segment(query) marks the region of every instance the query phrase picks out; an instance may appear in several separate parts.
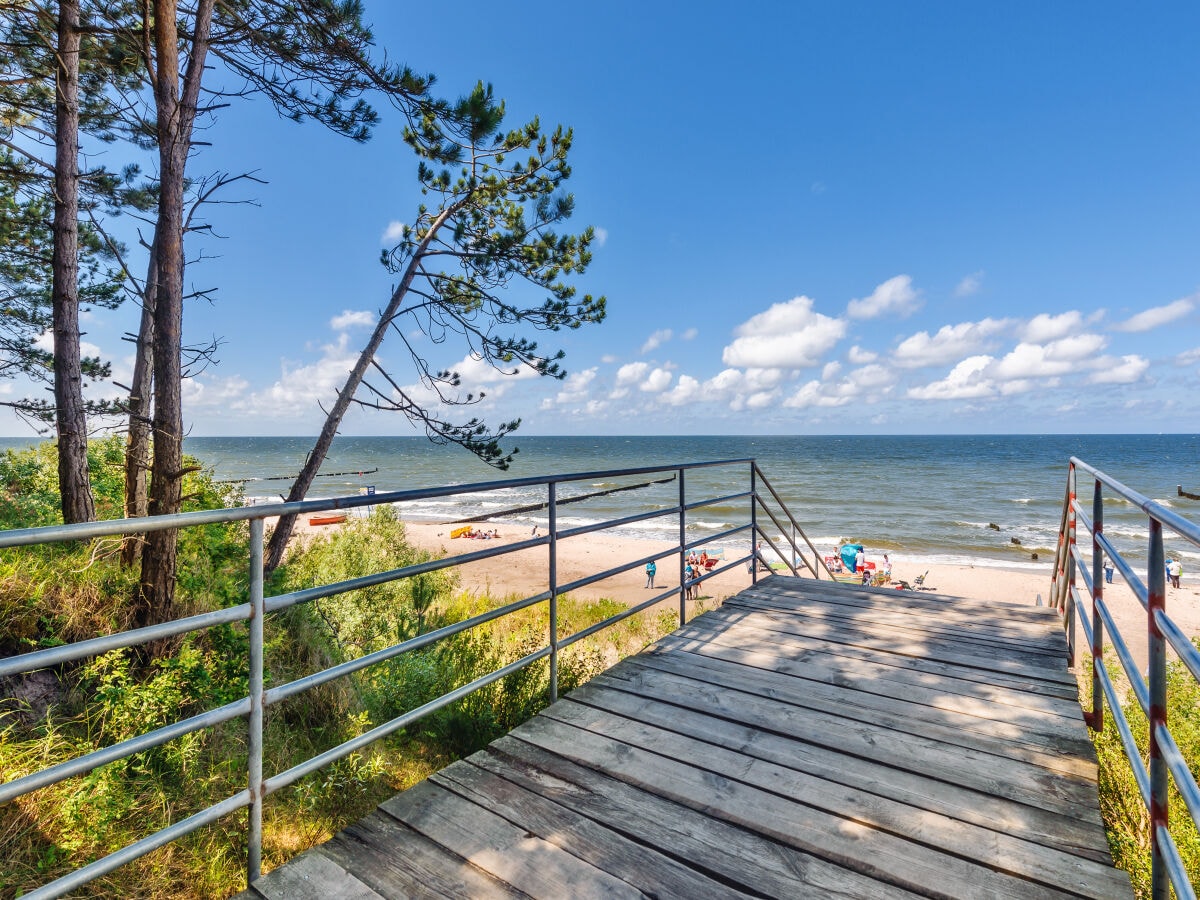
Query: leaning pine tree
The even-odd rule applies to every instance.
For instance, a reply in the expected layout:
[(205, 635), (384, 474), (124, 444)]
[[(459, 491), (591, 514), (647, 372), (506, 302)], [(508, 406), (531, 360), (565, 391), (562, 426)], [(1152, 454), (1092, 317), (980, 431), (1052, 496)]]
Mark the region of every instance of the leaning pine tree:
[[(461, 394), (459, 373), (433, 368), (407, 338), (413, 324), (440, 344), (453, 334), (463, 338), (472, 356), (510, 374), (525, 366), (540, 375), (563, 379), (562, 350), (546, 356), (520, 329), (555, 331), (604, 320), (605, 297), (578, 296), (563, 277), (584, 271), (590, 261), (591, 227), (576, 235), (558, 235), (553, 229), (573, 213), (573, 197), (560, 189), (570, 174), (567, 157), (573, 139), (570, 129), (544, 134), (537, 119), (518, 129), (502, 132), (504, 106), (482, 82), (446, 116), (428, 116), (405, 133), (406, 140), (422, 158), (417, 171), (423, 193), (439, 198), (435, 207), (422, 206), (394, 249), (384, 253), (383, 263), (400, 278), (370, 337), (330, 410), (311, 454), (290, 490), (287, 501), (304, 499), (352, 402), (371, 408), (401, 412), (436, 442), (459, 444), (490, 464), (505, 469), (513, 457), (501, 448), (500, 440), (519, 426), (519, 419), (490, 427), (475, 416), (460, 424), (447, 420), (441, 408), (476, 404), (484, 395)], [(378, 358), (379, 349), (390, 331), (403, 343), (420, 388), (406, 387)], [(274, 530), (266, 554), (265, 568), (270, 572), (281, 563), (296, 517), (285, 516)], [(517, 280), (529, 283), (543, 298), (527, 306), (515, 298)], [(450, 159), (458, 168), (456, 175), (428, 164)], [(379, 381), (366, 380), (372, 369)]]

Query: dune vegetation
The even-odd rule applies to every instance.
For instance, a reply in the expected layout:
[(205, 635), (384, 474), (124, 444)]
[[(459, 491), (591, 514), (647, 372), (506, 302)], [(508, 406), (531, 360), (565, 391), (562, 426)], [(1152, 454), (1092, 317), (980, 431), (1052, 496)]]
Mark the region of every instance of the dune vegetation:
[[(158, 645), (116, 652), (0, 683), (0, 780), (7, 781), (247, 695), (248, 636), (240, 622)], [(0, 897), (18, 896), (245, 788), (248, 750), (244, 719), (236, 719), (24, 796), (0, 809)], [(264, 814), (264, 870), (325, 839), (387, 797), (504, 733), (547, 704), (549, 672), (543, 659), (267, 798)], [(549, 622), (543, 603), (284, 701), (267, 709), (264, 728), (265, 774), (278, 772), (544, 646)], [(266, 684), (277, 685), (462, 619), (512, 599), (469, 595), (458, 588), (453, 573), (439, 572), (296, 606), (266, 618)], [(121, 566), (119, 540), (0, 551), (0, 657), (128, 628), (138, 571)], [(247, 816), (243, 810), (152, 853), (83, 888), (81, 896), (206, 897), (229, 895), (245, 885)], [(404, 527), (386, 508), (299, 546), (267, 584), (270, 595), (415, 563), (427, 557), (406, 543)], [(181, 534), (177, 609), (189, 615), (246, 601), (248, 529), (244, 523), (193, 528)], [(59, 523), (54, 445), (0, 455), (0, 528)], [(561, 651), (559, 688), (564, 692), (676, 627), (675, 613), (651, 609)], [(120, 438), (92, 443), (90, 465), (100, 518), (121, 516), (124, 460)], [(185, 487), (186, 509), (217, 508), (240, 500), (194, 460)], [(561, 633), (567, 635), (624, 609), (613, 601), (581, 602), (560, 598)]]

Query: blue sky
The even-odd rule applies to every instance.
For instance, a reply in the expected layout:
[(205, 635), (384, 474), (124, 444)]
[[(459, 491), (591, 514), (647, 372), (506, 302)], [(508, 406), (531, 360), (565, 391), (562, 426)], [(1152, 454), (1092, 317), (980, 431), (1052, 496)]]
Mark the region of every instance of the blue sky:
[[(437, 74), (441, 93), (457, 96), (483, 78), (507, 101), (511, 124), (533, 116), (574, 127), (575, 226), (595, 225), (603, 237), (579, 289), (609, 297), (607, 322), (541, 341), (567, 351), (568, 380), (504, 377), (465, 360), (466, 383), (490, 393), (479, 412), (494, 421), (519, 416), (531, 434), (1034, 432), (1200, 431), (1200, 54), (1200, 7), (1195, 4), (971, 3), (527, 3), (511, 8), (467, 1), (444, 8), (376, 1), (366, 11), (390, 57)], [(185, 416), (195, 434), (313, 434), (392, 283), (377, 261), (390, 225), (411, 220), (416, 204), (415, 161), (399, 138), (400, 120), (388, 111), (370, 144), (357, 146), (309, 126), (281, 121), (263, 104), (247, 103), (221, 114), (196, 169), (253, 170), (270, 184), (243, 192), (260, 205), (217, 207), (209, 218), (222, 236), (189, 247), (210, 258), (188, 270), (191, 285), (220, 288), (213, 303), (195, 302), (185, 314), (188, 340), (223, 337), (219, 364), (188, 383)], [(90, 317), (86, 340), (115, 358), (121, 378), (134, 313)], [(411, 431), (395, 414), (355, 412), (343, 432), (404, 435)], [(427, 348), (435, 364), (464, 364), (465, 346)], [(402, 376), (400, 349), (384, 347)]]

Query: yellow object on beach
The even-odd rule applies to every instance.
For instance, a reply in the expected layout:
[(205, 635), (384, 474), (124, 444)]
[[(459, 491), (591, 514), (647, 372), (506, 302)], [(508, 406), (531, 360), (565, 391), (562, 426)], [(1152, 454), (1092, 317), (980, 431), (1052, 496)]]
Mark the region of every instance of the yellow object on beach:
[(461, 537), (467, 534), (472, 530), (472, 526), (464, 526), (451, 530), (450, 535), (452, 539)]

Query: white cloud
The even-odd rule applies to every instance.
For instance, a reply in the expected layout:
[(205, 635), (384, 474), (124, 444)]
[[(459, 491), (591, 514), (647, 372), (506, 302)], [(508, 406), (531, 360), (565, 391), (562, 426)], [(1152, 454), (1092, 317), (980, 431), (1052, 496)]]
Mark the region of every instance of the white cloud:
[(694, 327), (690, 327), (679, 335), (679, 339), (682, 341), (689, 341), (694, 339), (698, 334), (698, 329)]
[(994, 396), (995, 389), (990, 380), (984, 374), (993, 361), (992, 356), (978, 355), (963, 360), (954, 367), (945, 379), (922, 386), (909, 389), (907, 393), (908, 398), (924, 400), (966, 399)]
[(977, 323), (970, 322), (944, 326), (932, 337), (925, 331), (919, 332), (902, 341), (894, 352), (893, 359), (896, 364), (908, 368), (945, 365), (956, 359), (984, 348), (990, 338), (1007, 329), (1010, 321), (987, 318)]
[(660, 393), (668, 387), (672, 380), (673, 376), (671, 372), (664, 368), (655, 368), (639, 386), (639, 389), (644, 392), (655, 393)]
[(904, 317), (908, 316), (919, 307), (919, 292), (913, 289), (911, 277), (907, 275), (898, 275), (878, 285), (868, 298), (851, 300), (847, 307), (847, 313), (851, 318), (862, 319), (870, 319), (889, 313)]
[(611, 354), (605, 354), (601, 356), (600, 361), (604, 364), (610, 365), (616, 363), (620, 358), (616, 356)]
[(594, 242), (597, 247), (604, 247), (606, 244), (609, 237), (609, 232), (603, 227), (597, 226), (593, 228), (595, 238)]
[(566, 404), (579, 403), (587, 399), (588, 390), (598, 371), (595, 366), (569, 375), (563, 384), (562, 388), (554, 398), (556, 404)]
[(1200, 346), (1191, 350), (1178, 354), (1175, 358), (1175, 364), (1182, 366), (1188, 366), (1200, 362)]
[(827, 407), (836, 407), (848, 404), (853, 398), (847, 395), (839, 396), (827, 393), (822, 382), (817, 380), (807, 382), (791, 396), (784, 401), (783, 405), (788, 408)]
[(1056, 315), (1052, 315), (1044, 313), (1035, 316), (1021, 328), (1020, 335), (1023, 340), (1032, 343), (1043, 343), (1061, 338), (1081, 328), (1083, 324), (1083, 317), (1081, 313), (1075, 310)]
[(1144, 374), (1149, 367), (1149, 361), (1138, 355), (1124, 355), (1119, 359), (1108, 357), (1099, 360), (1099, 366), (1089, 379), (1090, 383), (1103, 384), (1129, 384), (1138, 381)]
[(984, 272), (981, 270), (963, 277), (954, 290), (954, 296), (958, 298), (963, 298), (971, 296), (977, 293), (982, 286)]
[(857, 345), (850, 347), (847, 357), (848, 361), (853, 365), (862, 365), (874, 362), (878, 359), (878, 354), (872, 351), (866, 350)]
[(663, 401), (673, 406), (684, 405), (699, 400), (704, 394), (701, 384), (696, 378), (688, 375), (681, 375), (674, 388), (662, 395)]
[(240, 376), (224, 378), (201, 375), (195, 378), (184, 379), (182, 383), (182, 397), (186, 409), (194, 411), (218, 409), (229, 411), (235, 411), (243, 408), (249, 395), (249, 382)]
[(643, 378), (645, 374), (649, 369), (649, 365), (644, 362), (633, 362), (622, 366), (618, 369), (616, 377), (616, 382), (618, 386), (624, 386), (635, 383)]
[(727, 366), (798, 369), (816, 365), (822, 356), (845, 335), (846, 322), (813, 311), (813, 302), (809, 297), (800, 296), (786, 302), (774, 304), (765, 311), (756, 315), (735, 329), (736, 340), (724, 348), (722, 359)]
[(330, 320), (330, 328), (336, 331), (341, 331), (353, 327), (371, 327), (376, 323), (375, 314), (368, 311), (356, 311), (346, 310)]
[(1184, 298), (1165, 305), (1148, 309), (1131, 317), (1125, 321), (1113, 326), (1113, 330), (1125, 332), (1145, 332), (1162, 326), (1185, 316), (1196, 307), (1196, 294), (1191, 297)]
[(779, 390), (755, 392), (745, 399), (745, 407), (749, 409), (763, 409), (775, 404), (779, 394)]
[(381, 243), (386, 244), (392, 244), (396, 243), (402, 238), (406, 224), (398, 220), (393, 220), (389, 222), (381, 236)]
[(665, 342), (671, 339), (673, 335), (672, 329), (658, 329), (649, 336), (642, 346), (640, 353), (645, 354), (655, 349)]
[(1107, 341), (1103, 336), (1092, 334), (1080, 334), (1043, 345), (1021, 342), (995, 366), (991, 373), (994, 377), (1004, 380), (1037, 377), (1049, 377), (1065, 375), (1085, 367), (1086, 362), (1103, 348)]
[(840, 362), (835, 361), (831, 361), (824, 366), (822, 370), (821, 377), (822, 380), (827, 381), (835, 377), (842, 367)]

